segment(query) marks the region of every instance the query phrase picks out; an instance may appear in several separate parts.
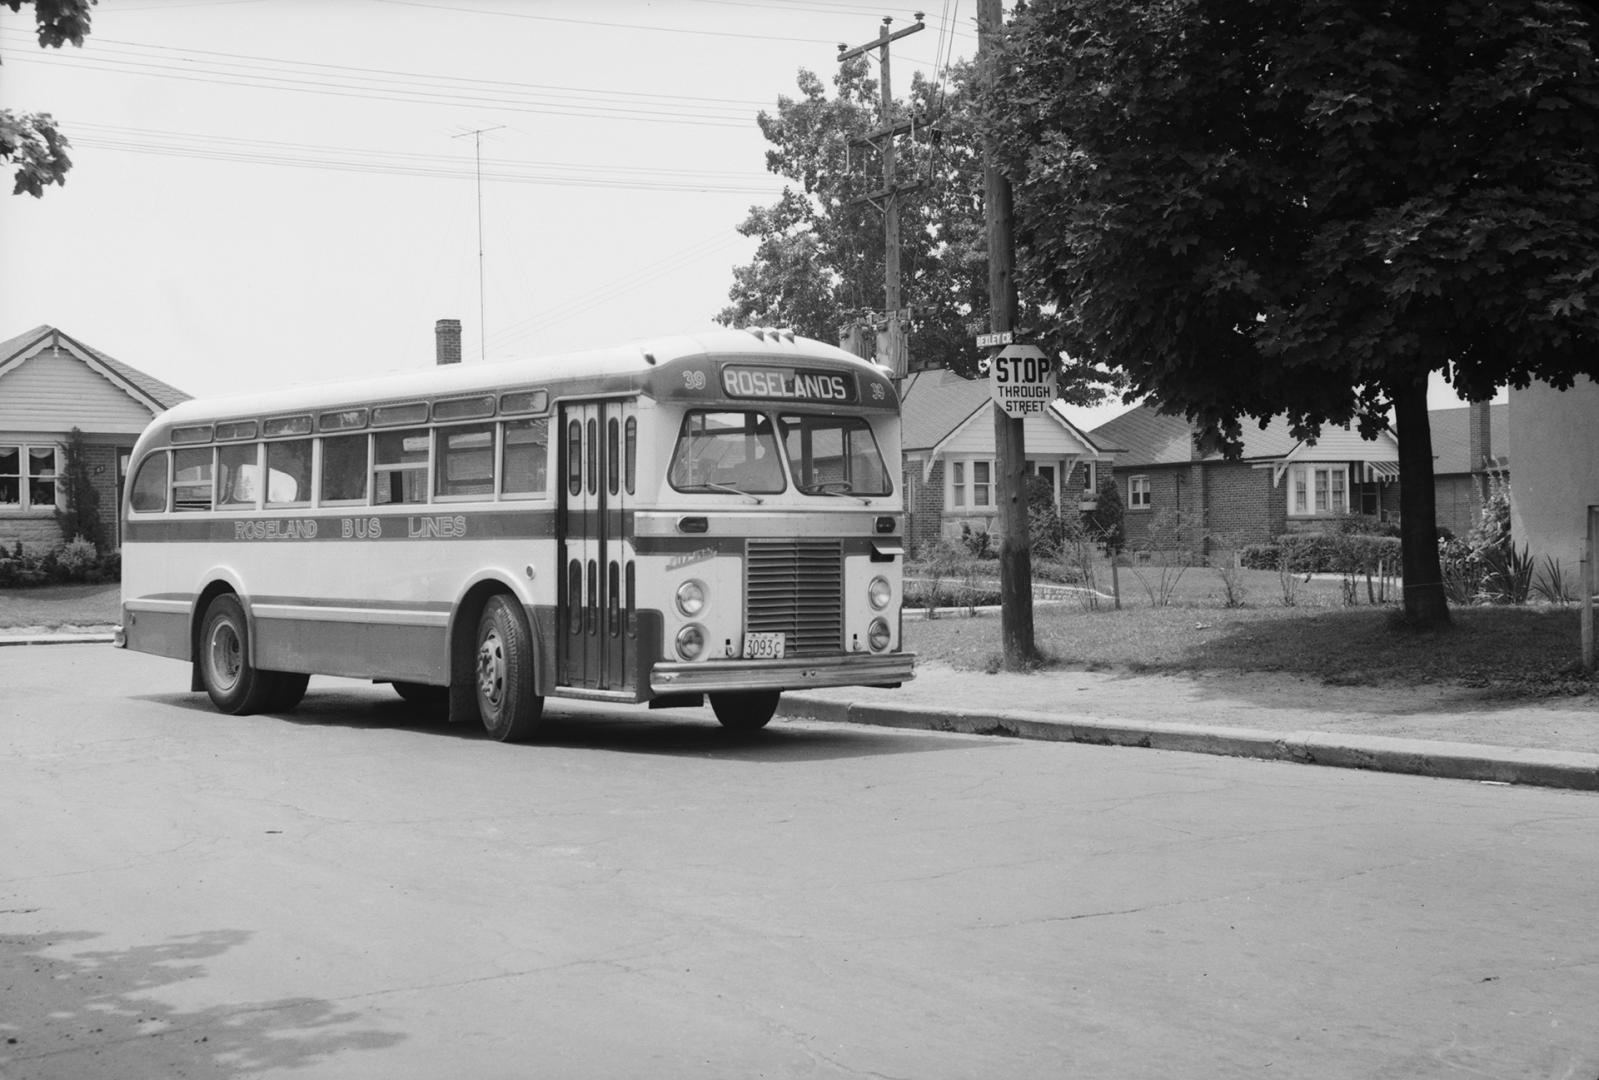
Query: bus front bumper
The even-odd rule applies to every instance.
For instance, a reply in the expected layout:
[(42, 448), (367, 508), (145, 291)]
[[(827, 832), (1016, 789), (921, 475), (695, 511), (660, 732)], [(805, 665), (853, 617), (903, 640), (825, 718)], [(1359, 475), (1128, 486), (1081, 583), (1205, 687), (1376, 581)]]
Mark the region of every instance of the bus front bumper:
[(651, 669), (650, 688), (656, 695), (777, 690), (781, 691), (844, 686), (894, 686), (914, 678), (914, 653), (891, 653), (879, 655), (851, 655), (828, 658), (807, 657), (778, 660), (717, 660), (691, 663), (665, 662), (655, 664)]

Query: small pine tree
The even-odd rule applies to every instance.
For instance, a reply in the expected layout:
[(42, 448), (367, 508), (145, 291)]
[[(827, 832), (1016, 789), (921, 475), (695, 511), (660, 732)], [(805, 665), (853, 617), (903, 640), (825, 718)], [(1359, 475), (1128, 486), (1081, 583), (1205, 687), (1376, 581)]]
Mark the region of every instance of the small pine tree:
[(99, 495), (93, 486), (89, 470), (85, 443), (82, 431), (75, 427), (71, 430), (66, 448), (64, 470), (59, 480), (64, 497), (65, 509), (56, 509), (56, 519), (64, 537), (69, 540), (80, 537), (92, 544), (98, 552), (105, 548), (105, 532), (99, 511)]
[(1098, 486), (1096, 508), (1084, 515), (1091, 534), (1100, 542), (1107, 556), (1114, 556), (1120, 553), (1125, 546), (1124, 506), (1118, 486), (1112, 477), (1104, 477)]

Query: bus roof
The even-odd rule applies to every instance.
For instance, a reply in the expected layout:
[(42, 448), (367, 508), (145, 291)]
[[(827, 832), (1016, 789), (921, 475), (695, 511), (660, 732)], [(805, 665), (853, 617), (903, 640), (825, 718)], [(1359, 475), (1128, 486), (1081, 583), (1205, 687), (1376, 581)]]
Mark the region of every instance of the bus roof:
[(161, 414), (151, 427), (167, 427), (238, 416), (264, 416), (374, 402), (440, 398), (515, 387), (548, 387), (552, 400), (574, 393), (603, 393), (602, 385), (610, 385), (609, 392), (645, 390), (652, 374), (681, 361), (747, 359), (759, 361), (785, 360), (853, 367), (878, 379), (887, 379), (884, 370), (836, 346), (787, 331), (753, 328), (720, 330), (643, 340), (599, 349), (478, 364), (458, 363), (253, 393), (200, 398), (184, 402)]

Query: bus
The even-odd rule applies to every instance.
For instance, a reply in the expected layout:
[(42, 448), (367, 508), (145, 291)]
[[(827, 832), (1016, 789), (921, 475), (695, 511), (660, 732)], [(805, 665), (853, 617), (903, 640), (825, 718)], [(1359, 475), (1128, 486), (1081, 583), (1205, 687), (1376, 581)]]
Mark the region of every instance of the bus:
[(784, 691), (849, 685), (894, 687), (913, 677), (914, 656), (902, 648), (903, 521), (899, 400), (889, 372), (843, 350), (781, 329), (722, 330), (566, 355), (435, 368), (356, 381), (183, 403), (158, 416), (135, 444), (123, 506), (121, 647), (191, 663), (191, 685), (224, 713), (288, 712), (300, 703), (313, 673), (389, 683), (402, 698), (478, 723), (500, 741), (523, 741), (536, 731), (546, 697), (670, 707), (709, 704), (722, 726), (750, 731), (768, 724)]

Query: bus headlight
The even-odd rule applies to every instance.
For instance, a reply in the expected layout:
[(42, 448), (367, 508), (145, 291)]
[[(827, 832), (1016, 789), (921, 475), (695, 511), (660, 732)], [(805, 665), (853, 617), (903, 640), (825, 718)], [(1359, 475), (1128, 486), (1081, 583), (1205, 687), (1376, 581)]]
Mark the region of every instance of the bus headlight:
[(892, 587), (885, 577), (879, 576), (873, 578), (868, 587), (869, 602), (874, 610), (883, 610), (889, 603), (892, 598)]
[(676, 647), (679, 657), (687, 662), (697, 659), (703, 652), (706, 644), (706, 634), (704, 628), (697, 624), (690, 624), (680, 629), (676, 637)]
[(868, 643), (873, 651), (880, 652), (886, 649), (891, 642), (891, 632), (887, 621), (880, 617), (872, 620), (868, 630)]
[(705, 586), (701, 581), (691, 579), (682, 583), (676, 591), (676, 605), (681, 614), (690, 618), (696, 617), (704, 609), (706, 602)]

